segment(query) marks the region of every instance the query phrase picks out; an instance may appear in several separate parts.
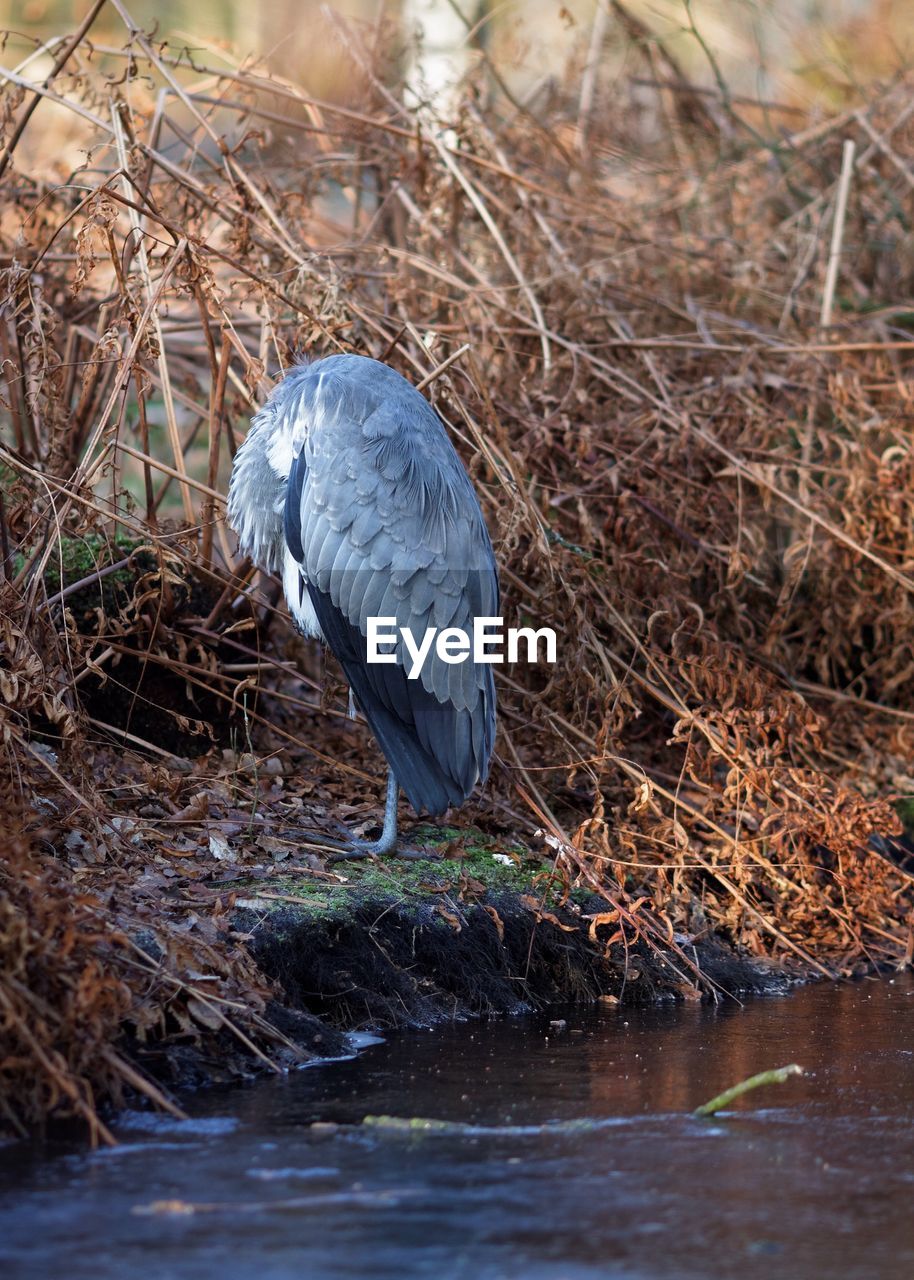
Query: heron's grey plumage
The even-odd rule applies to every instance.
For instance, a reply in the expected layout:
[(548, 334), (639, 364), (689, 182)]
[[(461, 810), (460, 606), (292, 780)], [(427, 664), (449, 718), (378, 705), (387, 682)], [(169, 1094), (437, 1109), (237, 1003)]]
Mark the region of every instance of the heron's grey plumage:
[(305, 631), (321, 634), (340, 661), (359, 706), (371, 726), (392, 769), (416, 811), (437, 814), (462, 801), (487, 774), (494, 740), (495, 698), (491, 664), (444, 663), (432, 647), (417, 679), (407, 679), (408, 656), (398, 643), (396, 664), (367, 663), (367, 618), (389, 616), (420, 641), (428, 627), (457, 627), (472, 636), (474, 618), (498, 615), (499, 593), (493, 552), (473, 487), (436, 413), (416, 389), (387, 365), (364, 357), (343, 354), (293, 368), (270, 396), (236, 457), (227, 512), (246, 553), (268, 570), (281, 570), (291, 611)]

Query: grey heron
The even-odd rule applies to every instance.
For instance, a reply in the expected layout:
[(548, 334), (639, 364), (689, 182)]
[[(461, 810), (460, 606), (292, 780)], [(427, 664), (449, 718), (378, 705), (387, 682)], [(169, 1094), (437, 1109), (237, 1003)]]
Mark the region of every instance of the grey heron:
[(401, 786), (417, 814), (437, 815), (463, 802), (488, 773), (495, 733), (496, 710), (492, 665), (471, 655), (460, 663), (431, 650), (414, 679), (400, 639), (394, 662), (368, 662), (368, 619), (387, 617), (420, 638), (432, 627), (473, 632), (474, 620), (498, 615), (499, 585), (493, 550), (474, 488), (435, 410), (413, 385), (384, 362), (346, 353), (294, 366), (273, 390), (236, 454), (228, 493), (228, 520), (239, 536), (240, 549), (265, 571), (280, 574), (290, 613), (303, 634), (321, 638), (339, 660), (355, 702), (369, 724), (389, 766), (383, 831), (376, 843), (351, 842), (345, 847), (352, 854), (388, 854), (396, 850), (398, 795)]

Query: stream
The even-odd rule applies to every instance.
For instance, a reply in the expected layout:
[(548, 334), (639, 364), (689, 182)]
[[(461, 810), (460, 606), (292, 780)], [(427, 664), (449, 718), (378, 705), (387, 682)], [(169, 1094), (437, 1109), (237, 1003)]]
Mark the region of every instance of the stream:
[[(914, 1275), (914, 979), (902, 977), (842, 986), (813, 984), (786, 998), (669, 1007), (577, 1009), (402, 1033), (363, 1046), (357, 1055), (240, 1088), (204, 1091), (181, 1099), (189, 1120), (131, 1111), (116, 1119), (117, 1148), (88, 1151), (75, 1143), (9, 1144), (0, 1149), (0, 1277), (45, 1280), (315, 1280), (370, 1277), (575, 1280), (579, 1277), (887, 1280)], [(692, 1117), (693, 1108), (752, 1073), (795, 1061), (807, 1075), (746, 1095), (713, 1121)], [(423, 1131), (362, 1121), (365, 1116), (429, 1117), (452, 1124)]]

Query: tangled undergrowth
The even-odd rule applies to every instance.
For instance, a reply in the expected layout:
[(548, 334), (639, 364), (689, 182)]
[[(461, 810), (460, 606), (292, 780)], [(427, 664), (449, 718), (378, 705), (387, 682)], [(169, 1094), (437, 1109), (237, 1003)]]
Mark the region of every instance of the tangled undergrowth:
[(0, 717), (5, 775), (0, 894), (0, 1066), (9, 1118), (19, 1124), (61, 1108), (88, 1116), (123, 1084), (158, 1092), (114, 1046), (123, 1027), (142, 1038), (233, 1039), (254, 1055), (292, 1051), (264, 1014), (271, 993), (231, 926), (232, 878), (283, 869), (329, 876), (319, 852), (301, 855), (301, 831), (377, 817), (382, 765), (363, 728), (350, 723), (333, 665), (292, 636), (276, 585), (236, 562), (221, 512), (230, 462), (253, 408), (294, 357), (352, 349), (390, 362), (422, 386), (448, 424), (481, 495), (501, 571), (506, 625), (554, 626), (560, 639), (558, 665), (500, 669), (497, 765), (463, 815), (494, 840), (521, 839), (553, 898), (582, 885), (606, 901), (588, 924), (595, 946), (670, 946), (693, 969), (683, 943), (713, 933), (751, 954), (834, 974), (912, 960), (911, 871), (892, 855), (897, 800), (912, 790), (914, 505), (911, 177), (914, 133), (910, 75), (825, 119), (691, 90), (653, 44), (635, 45), (658, 85), (648, 106), (619, 80), (600, 86), (584, 120), (575, 77), (524, 106), (497, 94), (484, 64), (442, 124), (427, 106), (407, 107), (356, 28), (339, 28), (354, 70), (346, 105), (326, 103), (254, 66), (230, 67), (144, 36), (114, 0), (127, 31), (124, 47), (66, 37), (3, 73), (0, 164)]

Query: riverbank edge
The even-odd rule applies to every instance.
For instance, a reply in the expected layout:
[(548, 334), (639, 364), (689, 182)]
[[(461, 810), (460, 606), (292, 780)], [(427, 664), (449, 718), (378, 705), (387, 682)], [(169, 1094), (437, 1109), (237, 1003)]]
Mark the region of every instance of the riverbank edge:
[[(527, 893), (504, 889), (490, 891), (467, 903), (433, 894), (406, 897), (365, 889), (336, 910), (249, 897), (231, 914), (233, 937), (242, 941), (277, 993), (265, 1016), (297, 1049), (279, 1057), (281, 1068), (351, 1053), (349, 1032), (383, 1032), (434, 1027), (438, 1023), (538, 1012), (553, 1006), (630, 1006), (664, 1002), (737, 1001), (746, 996), (781, 996), (814, 975), (739, 952), (718, 936), (675, 940), (675, 947), (657, 951), (642, 940), (607, 947), (590, 936), (588, 918), (607, 906), (600, 897), (536, 912)], [(151, 1056), (138, 1049), (135, 1056), (146, 1072), (173, 1089), (210, 1087), (259, 1074), (268, 1065), (245, 1052), (237, 1040), (223, 1032), (221, 1055), (211, 1045), (158, 1046)]]

